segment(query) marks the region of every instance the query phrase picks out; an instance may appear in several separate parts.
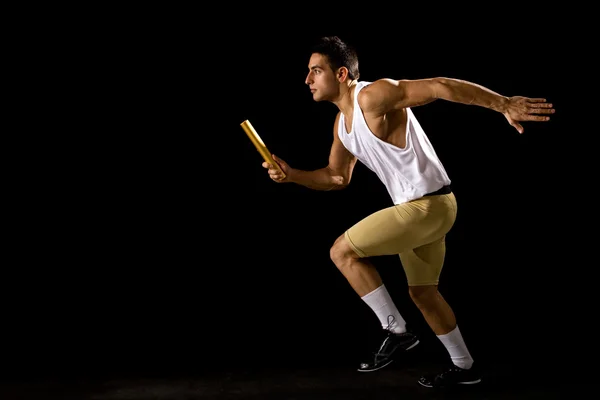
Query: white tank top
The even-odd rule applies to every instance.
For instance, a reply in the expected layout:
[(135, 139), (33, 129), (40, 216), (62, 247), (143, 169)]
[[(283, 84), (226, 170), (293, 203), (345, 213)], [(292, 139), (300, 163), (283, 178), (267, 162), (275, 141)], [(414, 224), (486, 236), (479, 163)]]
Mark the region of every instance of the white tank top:
[(424, 131), (410, 108), (407, 109), (406, 145), (404, 149), (383, 141), (374, 135), (368, 127), (358, 103), (358, 92), (372, 82), (361, 81), (357, 83), (355, 90), (352, 128), (351, 132), (346, 131), (344, 114), (340, 115), (338, 130), (338, 136), (345, 147), (360, 161), (377, 175), (385, 186), (394, 204), (401, 204), (419, 198), (428, 193), (433, 192), (451, 183), (446, 171), (438, 157)]

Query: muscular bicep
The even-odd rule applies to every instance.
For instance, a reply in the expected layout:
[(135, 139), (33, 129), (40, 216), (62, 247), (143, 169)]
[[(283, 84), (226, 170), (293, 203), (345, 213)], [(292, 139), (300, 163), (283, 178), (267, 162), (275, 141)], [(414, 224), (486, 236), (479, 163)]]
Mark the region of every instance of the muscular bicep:
[(440, 97), (444, 87), (439, 78), (427, 78), (429, 79), (411, 80), (401, 80), (383, 79), (375, 81), (360, 92), (359, 97), (359, 101), (364, 111), (380, 114), (399, 109), (419, 106), (430, 103)]
[(349, 184), (353, 170), (357, 161), (356, 157), (345, 148), (338, 135), (337, 129), (340, 116), (339, 112), (334, 124), (333, 135), (333, 141), (329, 157), (328, 169), (332, 176), (341, 176), (345, 185)]

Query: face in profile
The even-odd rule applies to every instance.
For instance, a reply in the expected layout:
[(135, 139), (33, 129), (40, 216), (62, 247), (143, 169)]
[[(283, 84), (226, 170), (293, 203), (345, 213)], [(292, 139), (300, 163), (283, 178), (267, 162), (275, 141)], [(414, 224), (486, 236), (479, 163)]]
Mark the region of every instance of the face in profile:
[(309, 72), (304, 82), (308, 85), (313, 97), (313, 100), (318, 101), (326, 101), (334, 98), (338, 95), (339, 89), (339, 83), (335, 76), (334, 72), (329, 65), (325, 56), (317, 53), (313, 53), (310, 58), (308, 66)]

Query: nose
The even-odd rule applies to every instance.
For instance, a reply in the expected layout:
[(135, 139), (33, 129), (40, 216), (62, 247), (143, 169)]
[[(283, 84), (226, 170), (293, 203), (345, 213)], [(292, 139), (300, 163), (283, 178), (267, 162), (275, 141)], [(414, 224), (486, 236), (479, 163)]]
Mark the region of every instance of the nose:
[(306, 78), (305, 79), (305, 84), (309, 85), (313, 82), (312, 77), (312, 73), (309, 72)]

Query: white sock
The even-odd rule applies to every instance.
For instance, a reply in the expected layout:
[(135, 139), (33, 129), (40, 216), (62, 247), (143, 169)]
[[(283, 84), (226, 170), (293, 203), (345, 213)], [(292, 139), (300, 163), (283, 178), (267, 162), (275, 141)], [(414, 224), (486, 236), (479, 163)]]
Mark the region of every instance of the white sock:
[(457, 325), (454, 330), (446, 334), (437, 336), (447, 350), (450, 356), (452, 361), (457, 367), (465, 369), (470, 369), (473, 363), (473, 361), (458, 327)]
[(375, 313), (380, 321), (384, 329), (388, 329), (396, 333), (402, 333), (406, 332), (406, 323), (400, 314), (393, 302), (390, 295), (384, 285), (381, 286), (369, 293), (363, 296), (362, 299)]

